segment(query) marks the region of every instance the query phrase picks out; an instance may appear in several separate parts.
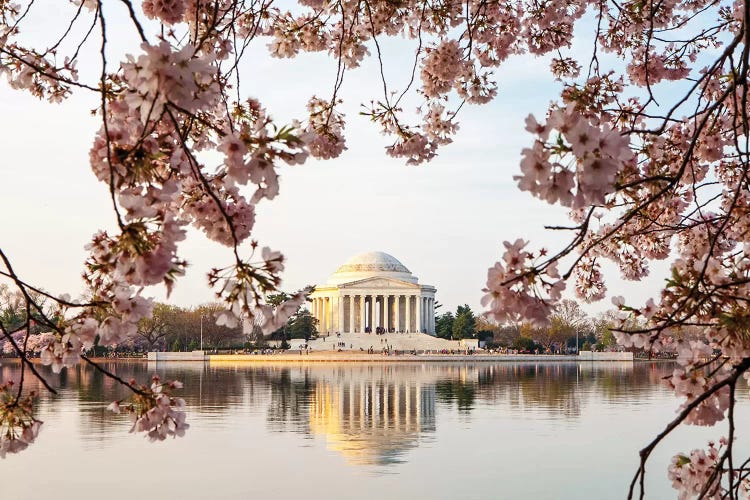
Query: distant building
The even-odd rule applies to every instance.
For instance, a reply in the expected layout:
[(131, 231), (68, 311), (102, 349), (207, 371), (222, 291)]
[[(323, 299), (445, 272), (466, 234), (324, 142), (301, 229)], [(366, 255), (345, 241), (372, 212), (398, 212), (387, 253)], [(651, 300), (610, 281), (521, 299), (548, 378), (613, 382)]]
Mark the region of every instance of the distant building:
[(382, 331), (389, 332), (420, 332), (435, 335), (435, 298), (436, 288), (429, 285), (420, 285), (417, 278), (404, 265), (391, 255), (381, 252), (366, 252), (350, 258), (329, 278), (326, 284), (316, 286), (310, 297), (312, 301), (311, 312), (319, 321), (318, 331), (325, 334), (337, 333), (358, 333)]

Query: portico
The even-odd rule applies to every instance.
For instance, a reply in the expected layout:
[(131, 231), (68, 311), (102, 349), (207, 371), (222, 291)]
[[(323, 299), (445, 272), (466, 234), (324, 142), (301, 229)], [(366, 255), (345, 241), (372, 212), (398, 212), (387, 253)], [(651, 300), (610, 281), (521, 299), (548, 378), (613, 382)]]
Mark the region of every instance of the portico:
[(382, 252), (369, 252), (352, 257), (332, 275), (326, 284), (317, 286), (310, 296), (312, 300), (311, 312), (318, 321), (318, 331), (323, 334), (380, 332), (407, 333), (419, 332), (434, 335), (435, 287), (427, 285), (420, 285), (417, 278), (395, 258)]

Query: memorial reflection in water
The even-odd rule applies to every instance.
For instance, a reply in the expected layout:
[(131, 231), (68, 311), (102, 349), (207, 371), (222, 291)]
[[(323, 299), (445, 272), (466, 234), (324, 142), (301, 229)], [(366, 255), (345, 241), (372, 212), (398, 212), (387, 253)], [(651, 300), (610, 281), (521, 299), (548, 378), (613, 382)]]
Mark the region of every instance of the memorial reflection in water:
[(396, 462), (404, 451), (417, 445), (421, 434), (435, 431), (435, 408), (436, 398), (434, 381), (388, 377), (388, 372), (370, 373), (370, 377), (358, 377), (349, 370), (345, 379), (330, 379), (323, 374), (316, 384), (310, 411), (310, 431), (316, 435), (325, 435), (329, 449), (339, 452), (349, 461), (356, 464), (384, 464)]

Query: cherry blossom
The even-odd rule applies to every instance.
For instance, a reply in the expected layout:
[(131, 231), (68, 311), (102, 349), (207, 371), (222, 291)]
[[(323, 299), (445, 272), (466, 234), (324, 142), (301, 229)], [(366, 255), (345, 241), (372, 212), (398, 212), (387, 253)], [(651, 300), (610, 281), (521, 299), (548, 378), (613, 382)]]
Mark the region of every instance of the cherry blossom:
[(176, 398), (171, 395), (172, 391), (182, 388), (182, 383), (178, 381), (172, 381), (162, 382), (158, 375), (153, 375), (150, 386), (143, 385), (136, 387), (134, 380), (129, 383), (135, 390), (132, 403), (124, 403), (120, 401), (113, 402), (106, 408), (114, 413), (127, 413), (133, 423), (130, 433), (144, 432), (149, 441), (162, 441), (169, 437), (181, 437), (190, 426), (186, 422), (185, 401), (181, 398)]
[[(617, 301), (620, 320), (615, 337), (625, 347), (676, 354), (678, 367), (667, 382), (681, 402), (675, 424), (710, 425), (731, 417), (737, 381), (750, 367), (747, 302), (750, 291), (750, 197), (748, 193), (746, 21), (745, 2), (713, 3), (690, 1), (627, 3), (568, 0), (556, 2), (363, 2), (308, 0), (280, 5), (243, 1), (147, 0), (130, 8), (124, 23), (140, 43), (118, 61), (110, 60), (110, 10), (105, 1), (73, 0), (62, 9), (60, 42), (36, 47), (24, 34), (35, 29), (26, 11), (37, 7), (28, 0), (0, 3), (0, 74), (12, 87), (53, 103), (78, 93), (95, 95), (101, 127), (91, 141), (88, 165), (110, 195), (113, 227), (92, 235), (83, 272), (87, 300), (52, 297), (59, 310), (45, 321), (45, 335), (0, 328), (3, 352), (27, 356), (34, 351), (57, 372), (76, 364), (96, 339), (105, 346), (129, 341), (139, 320), (151, 314), (151, 286), (163, 285), (169, 293), (187, 269), (179, 249), (190, 225), (231, 250), (231, 260), (212, 269), (207, 279), (226, 309), (216, 320), (227, 325), (255, 317), (271, 330), (304, 300), (305, 290), (275, 309), (264, 299), (279, 289), (284, 256), (253, 239), (258, 205), (274, 199), (281, 190), (279, 171), (305, 163), (309, 156), (322, 160), (342, 157), (348, 149), (341, 89), (369, 56), (379, 67), (383, 94), (363, 97), (363, 113), (385, 137), (385, 153), (415, 166), (430, 161), (459, 133), (462, 108), (504, 97), (496, 82), (510, 56), (532, 56), (548, 62), (561, 91), (543, 116), (528, 116), (525, 127), (531, 138), (518, 146), (520, 168), (511, 174), (521, 191), (569, 211), (571, 223), (558, 248), (543, 249), (524, 239), (506, 242), (488, 271), (482, 302), (495, 320), (545, 322), (567, 289), (585, 301), (601, 301), (616, 283), (606, 272), (611, 262), (619, 279), (640, 281), (653, 272), (652, 260), (668, 261), (664, 285), (643, 305)], [(264, 66), (247, 62), (257, 44), (275, 58), (291, 58), (308, 51), (328, 55), (336, 61), (330, 93), (310, 97), (306, 108), (287, 124), (277, 123), (253, 94), (240, 68), (262, 71)], [(175, 386), (155, 381), (150, 385), (127, 384), (142, 401), (111, 406), (134, 415), (134, 428), (158, 440), (186, 429), (180, 401), (165, 394)], [(685, 498), (704, 490), (713, 495), (733, 477), (722, 457), (731, 452), (731, 437), (723, 448), (677, 456), (669, 471), (676, 488)], [(25, 448), (39, 432), (30, 404), (0, 407), (0, 422), (12, 422), (0, 444), (1, 455)], [(414, 56), (398, 89), (389, 81), (383, 39), (397, 36)], [(21, 291), (38, 290), (15, 273), (2, 249), (4, 278)], [(95, 47), (86, 60), (102, 60), (95, 71), (78, 72), (80, 54)], [(92, 29), (65, 29), (72, 18), (89, 24)], [(729, 495), (748, 492), (744, 478)], [(304, 82), (280, 82), (307, 92)], [(644, 475), (647, 452), (636, 475)]]
[(33, 391), (24, 396), (14, 391), (14, 385), (12, 381), (6, 381), (0, 388), (0, 459), (5, 458), (6, 454), (19, 452), (25, 449), (34, 442), (39, 433), (42, 422), (33, 417), (33, 408), (36, 395)]

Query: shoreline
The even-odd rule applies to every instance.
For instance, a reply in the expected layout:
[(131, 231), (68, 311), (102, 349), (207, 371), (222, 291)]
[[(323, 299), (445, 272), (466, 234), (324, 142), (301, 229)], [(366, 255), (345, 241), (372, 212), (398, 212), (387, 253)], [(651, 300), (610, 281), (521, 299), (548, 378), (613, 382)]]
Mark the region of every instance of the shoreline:
[(417, 355), (409, 354), (390, 355), (328, 351), (305, 354), (241, 355), (208, 355), (206, 362), (210, 364), (237, 363), (273, 363), (277, 362), (292, 363), (360, 362), (391, 363), (414, 362), (463, 362), (467, 361), (476, 362), (527, 362), (531, 361), (562, 362), (580, 361), (577, 356), (567, 355), (521, 355), (457, 354), (421, 354)]
[(451, 354), (429, 353), (412, 354), (408, 353), (390, 354), (343, 351), (319, 351), (307, 353), (303, 351), (268, 354), (207, 354), (197, 351), (190, 353), (149, 353), (148, 360), (157, 363), (182, 361), (203, 362), (213, 365), (228, 363), (242, 364), (265, 363), (297, 363), (358, 362), (381, 363), (426, 362), (477, 362), (481, 363), (530, 362), (558, 363), (563, 362), (634, 362), (631, 353), (599, 353), (595, 356), (588, 355), (510, 354), (479, 354), (457, 353)]
[[(500, 363), (528, 362), (555, 363), (567, 362), (586, 363), (612, 362), (617, 363), (652, 362), (673, 362), (673, 359), (659, 359), (625, 358), (612, 356), (582, 357), (576, 355), (518, 354), (394, 354), (387, 355), (352, 352), (322, 351), (308, 353), (302, 352), (271, 354), (204, 354), (199, 352), (191, 353), (150, 353), (149, 357), (140, 357), (90, 358), (96, 362), (128, 362), (173, 363), (177, 362), (202, 363), (218, 366), (228, 364), (294, 363), (300, 364), (331, 363), (434, 363), (457, 362)], [(19, 358), (0, 358), (0, 362), (19, 362)], [(166, 354), (176, 354), (181, 356), (166, 356), (162, 358)], [(33, 359), (34, 364), (39, 363), (39, 359)], [(600, 353), (605, 355), (614, 353)]]

